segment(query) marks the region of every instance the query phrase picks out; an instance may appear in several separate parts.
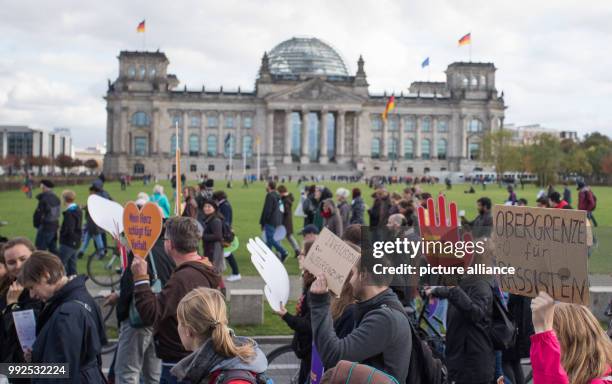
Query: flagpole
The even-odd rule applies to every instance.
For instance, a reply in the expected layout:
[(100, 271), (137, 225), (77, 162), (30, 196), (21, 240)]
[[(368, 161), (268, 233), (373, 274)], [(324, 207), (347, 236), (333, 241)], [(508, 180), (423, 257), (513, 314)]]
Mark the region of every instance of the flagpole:
[(231, 185), (232, 177), (232, 167), (233, 149), (232, 136), (230, 136), (229, 145), (229, 182)]
[(470, 37), (469, 52), (469, 61), (471, 64), (472, 60), (472, 44), (471, 39)]
[(260, 137), (258, 136), (256, 137), (257, 155), (257, 181), (261, 180), (260, 179), (260, 162), (261, 158), (260, 153)]
[(243, 179), (246, 175), (246, 152), (245, 147), (243, 142)]
[(178, 120), (175, 123), (175, 163), (176, 161), (175, 170), (176, 190), (175, 213), (176, 217), (180, 215), (181, 195), (181, 191), (182, 187), (181, 182), (180, 156), (179, 138), (178, 132)]

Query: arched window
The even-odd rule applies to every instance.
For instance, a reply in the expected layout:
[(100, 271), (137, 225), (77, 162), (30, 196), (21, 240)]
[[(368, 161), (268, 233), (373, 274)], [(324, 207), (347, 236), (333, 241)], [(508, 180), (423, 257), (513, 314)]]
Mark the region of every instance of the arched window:
[(414, 143), (412, 139), (405, 139), (404, 144), (404, 149), (403, 147), (404, 153), (404, 158), (407, 159), (413, 159), (414, 157)]
[(207, 155), (211, 157), (216, 156), (217, 154), (217, 136), (212, 134), (207, 137)]
[(146, 74), (146, 70), (145, 66), (141, 66), (139, 72), (140, 79), (145, 79)]
[(373, 158), (380, 158), (381, 145), (380, 138), (374, 138), (372, 139), (371, 156)]
[(128, 77), (133, 78), (135, 77), (136, 73), (136, 68), (132, 66), (131, 65), (128, 69)]
[(486, 77), (484, 75), (480, 75), (480, 84), (479, 84), (482, 89), (486, 88)]
[(199, 128), (201, 124), (201, 119), (199, 115), (195, 115), (195, 114), (190, 116), (190, 127), (197, 128)]
[(437, 121), (437, 131), (441, 133), (444, 133), (448, 132), (448, 120), (444, 119), (442, 119)]
[(242, 121), (243, 128), (248, 129), (252, 128), (253, 122), (253, 118), (250, 116), (245, 116)]
[(469, 158), (472, 160), (478, 160), (480, 156), (480, 144), (478, 143), (470, 143), (468, 149), (469, 147)]
[(476, 76), (472, 76), (471, 79), (471, 86), (472, 88), (476, 88), (478, 85), (477, 79)]
[(411, 116), (407, 117), (406, 117), (404, 121), (404, 132), (414, 132), (415, 128), (415, 118)]
[(422, 159), (430, 159), (431, 157), (431, 143), (429, 139), (423, 139), (422, 141), (421, 148), (421, 155)]
[(192, 156), (197, 156), (199, 155), (200, 147), (200, 139), (198, 135), (194, 134), (193, 134), (189, 136), (189, 155)]
[[(175, 155), (176, 151), (176, 146), (177, 144), (176, 139), (176, 135), (174, 134), (173, 133), (171, 137), (170, 148), (170, 153), (173, 155)], [(178, 143), (179, 149), (183, 150), (182, 147), (182, 135), (179, 135)]]
[(473, 133), (477, 133), (482, 132), (482, 123), (480, 120), (476, 119), (473, 119), (469, 122), (468, 127), (468, 132)]
[(397, 159), (398, 152), (399, 146), (398, 139), (394, 137), (390, 137), (392, 138), (389, 138), (388, 143), (389, 147), (388, 154), (389, 159), (393, 159), (393, 160)]
[(469, 81), (467, 77), (466, 76), (462, 76), (462, 84), (464, 88), (467, 88), (469, 84)]
[(149, 117), (146, 112), (141, 111), (137, 111), (139, 112), (135, 112), (132, 116), (132, 125), (139, 126), (148, 126), (150, 123)]
[(425, 132), (426, 133), (431, 131), (431, 119), (428, 117), (423, 117), (421, 121), (421, 132)]
[(232, 158), (235, 155), (237, 150), (235, 136), (233, 135), (229, 135), (225, 137), (224, 146), (224, 157), (229, 158), (231, 153)]
[(217, 115), (211, 114), (212, 115), (208, 115), (208, 121), (207, 123), (208, 127), (217, 127), (218, 125), (218, 119)]
[(446, 159), (447, 153), (447, 141), (444, 139), (439, 139), (437, 145), (437, 155), (438, 159)]
[(243, 146), (243, 155), (247, 157), (248, 158), (252, 157), (253, 151), (253, 141), (251, 136), (249, 135), (245, 135), (242, 140)]

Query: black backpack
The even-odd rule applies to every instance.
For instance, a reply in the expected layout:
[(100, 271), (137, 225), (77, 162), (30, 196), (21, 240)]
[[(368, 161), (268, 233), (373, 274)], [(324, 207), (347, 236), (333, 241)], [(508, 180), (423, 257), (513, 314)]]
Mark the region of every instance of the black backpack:
[(227, 247), (233, 242), (235, 235), (230, 225), (225, 221), (223, 221), (222, 228), (222, 239), (223, 247)]
[(243, 382), (247, 382), (251, 384), (265, 384), (268, 382), (268, 378), (265, 373), (261, 373), (257, 374), (246, 370), (236, 369), (231, 369), (227, 370), (223, 370), (211, 384), (231, 384), (238, 381)]
[(494, 287), (492, 287), (493, 301), (493, 308), (492, 319), (490, 327), (490, 336), (495, 350), (505, 350), (514, 346), (517, 338), (517, 329), (511, 315), (503, 304)]

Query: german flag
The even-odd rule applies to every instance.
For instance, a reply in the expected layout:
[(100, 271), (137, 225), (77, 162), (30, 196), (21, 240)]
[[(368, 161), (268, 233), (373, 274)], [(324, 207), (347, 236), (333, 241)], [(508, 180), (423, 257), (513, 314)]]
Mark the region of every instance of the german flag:
[(140, 22), (137, 27), (137, 32), (140, 33), (144, 33), (145, 31), (145, 20), (144, 20)]
[(395, 98), (393, 94), (389, 99), (387, 103), (384, 111), (382, 115), (383, 120), (386, 121), (387, 119), (388, 113), (395, 109)]
[(458, 42), (459, 46), (463, 46), (469, 44), (471, 44), (471, 33), (469, 33), (460, 38)]

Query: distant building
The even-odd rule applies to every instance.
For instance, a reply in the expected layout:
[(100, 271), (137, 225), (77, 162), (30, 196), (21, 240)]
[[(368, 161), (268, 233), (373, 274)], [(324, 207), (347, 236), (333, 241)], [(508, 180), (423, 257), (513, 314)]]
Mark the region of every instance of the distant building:
[(561, 139), (564, 140), (570, 140), (574, 142), (575, 142), (579, 141), (578, 134), (576, 131), (561, 131), (559, 134)]
[[(104, 156), (106, 152), (106, 147), (103, 145), (97, 145), (94, 147), (89, 147), (82, 149), (74, 149), (74, 160), (80, 160), (84, 163), (88, 160), (92, 159), (96, 161), (98, 165), (98, 169), (93, 172), (98, 172), (102, 171)], [(78, 167), (77, 172), (80, 173), (84, 172), (88, 172), (91, 170), (83, 165), (83, 166)]]
[(575, 142), (578, 142), (578, 135), (576, 131), (562, 131), (542, 126), (543, 125), (538, 124), (518, 125), (510, 123), (503, 126), (503, 128), (513, 132), (513, 142), (517, 145), (528, 145), (533, 144), (538, 136), (542, 134), (549, 134), (561, 139), (559, 140), (569, 139)]
[(10, 156), (20, 157), (26, 159), (32, 157), (44, 157), (55, 158), (61, 154), (72, 156), (73, 152), (72, 140), (69, 129), (64, 128), (55, 130), (50, 132), (46, 130), (26, 126), (4, 125), (0, 125), (0, 157), (4, 158)]

